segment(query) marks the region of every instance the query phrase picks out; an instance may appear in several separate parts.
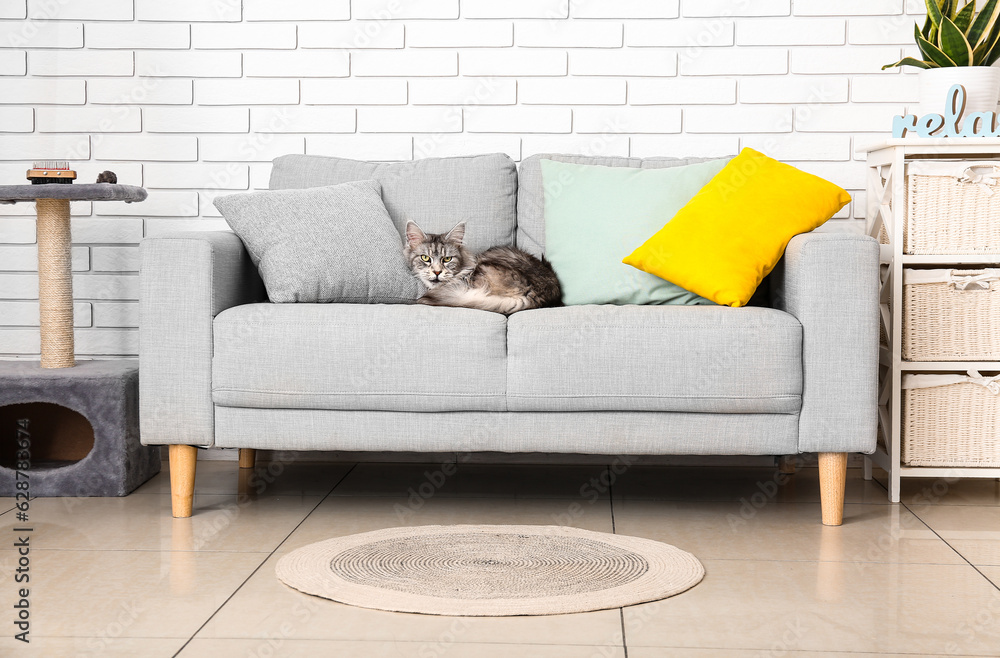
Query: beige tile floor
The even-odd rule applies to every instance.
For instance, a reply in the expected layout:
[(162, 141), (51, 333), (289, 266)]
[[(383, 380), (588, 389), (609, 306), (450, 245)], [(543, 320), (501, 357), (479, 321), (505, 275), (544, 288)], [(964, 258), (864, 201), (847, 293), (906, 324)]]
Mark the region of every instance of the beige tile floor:
[[(850, 471), (844, 525), (835, 529), (820, 525), (816, 469), (803, 469), (786, 481), (769, 468), (632, 466), (606, 487), (608, 472), (599, 466), (460, 465), (456, 474), (440, 478), (440, 464), (351, 464), (273, 463), (240, 473), (233, 462), (200, 462), (193, 519), (171, 519), (167, 470), (127, 497), (114, 499), (40, 498), (31, 502), (31, 645), (11, 639), (16, 601), (13, 501), (0, 499), (0, 621), (0, 656), (254, 657), (279, 656), (538, 658), (610, 658), (816, 656), (1000, 656), (1000, 483), (990, 480), (912, 480), (904, 483), (902, 505), (889, 505), (883, 484), (862, 481), (859, 471)], [(326, 538), (392, 526), (453, 523), (561, 524), (663, 540), (698, 555), (707, 569), (706, 579), (694, 589), (664, 601), (616, 610), (546, 617), (456, 618), (387, 613), (342, 605), (291, 591), (274, 578), (274, 562), (289, 550)]]

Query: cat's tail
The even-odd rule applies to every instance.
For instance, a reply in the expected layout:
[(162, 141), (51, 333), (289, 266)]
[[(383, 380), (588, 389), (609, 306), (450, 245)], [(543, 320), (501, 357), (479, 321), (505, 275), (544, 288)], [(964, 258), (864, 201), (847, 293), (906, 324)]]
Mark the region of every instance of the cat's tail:
[(464, 307), (505, 314), (509, 314), (537, 306), (527, 295), (509, 296), (501, 296), (491, 294), (479, 288), (471, 288), (467, 286), (461, 286), (447, 285), (434, 288), (427, 291), (417, 302), (434, 306), (443, 306)]

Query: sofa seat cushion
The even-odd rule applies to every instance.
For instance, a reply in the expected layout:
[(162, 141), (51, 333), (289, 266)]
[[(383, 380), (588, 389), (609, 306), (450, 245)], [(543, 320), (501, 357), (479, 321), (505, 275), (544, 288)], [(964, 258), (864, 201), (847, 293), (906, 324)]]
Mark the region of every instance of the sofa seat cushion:
[(230, 308), (215, 317), (212, 393), (216, 405), (257, 408), (296, 408), (342, 410), (425, 411), (496, 411), (506, 409), (505, 388), (506, 316), (478, 310), (405, 305), (308, 304), (252, 304)]
[(802, 327), (794, 317), (779, 310), (751, 307), (737, 309), (711, 306), (585, 306), (530, 310), (514, 314), (508, 320), (508, 408), (512, 411), (602, 411), (611, 410), (725, 413), (798, 413), (802, 390)]

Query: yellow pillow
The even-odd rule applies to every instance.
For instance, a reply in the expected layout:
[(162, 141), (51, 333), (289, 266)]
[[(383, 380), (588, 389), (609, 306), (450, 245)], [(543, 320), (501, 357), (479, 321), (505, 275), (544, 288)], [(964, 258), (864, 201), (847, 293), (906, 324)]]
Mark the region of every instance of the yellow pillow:
[(661, 229), (622, 261), (627, 264), (671, 282), (719, 304), (736, 307), (745, 305), (763, 279), (779, 261), (789, 240), (796, 234), (811, 231), (825, 222), (850, 201), (849, 193), (832, 183), (777, 161), (748, 147), (728, 164)]

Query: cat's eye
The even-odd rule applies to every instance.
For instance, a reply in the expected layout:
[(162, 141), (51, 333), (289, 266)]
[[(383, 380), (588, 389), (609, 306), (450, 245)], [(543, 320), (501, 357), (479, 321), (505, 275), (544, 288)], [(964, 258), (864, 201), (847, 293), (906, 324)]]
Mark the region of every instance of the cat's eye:
[(421, 255), (421, 260), (424, 262), (430, 262), (430, 257), (426, 255)]
[(442, 259), (444, 263), (448, 263), (453, 260), (453, 257), (446, 257)]

